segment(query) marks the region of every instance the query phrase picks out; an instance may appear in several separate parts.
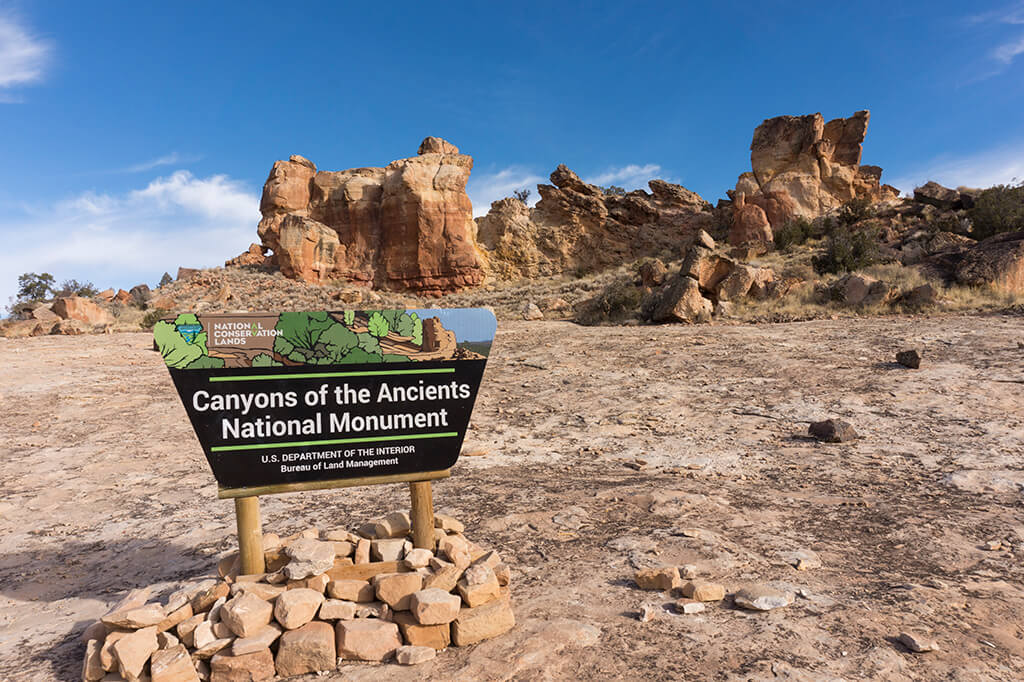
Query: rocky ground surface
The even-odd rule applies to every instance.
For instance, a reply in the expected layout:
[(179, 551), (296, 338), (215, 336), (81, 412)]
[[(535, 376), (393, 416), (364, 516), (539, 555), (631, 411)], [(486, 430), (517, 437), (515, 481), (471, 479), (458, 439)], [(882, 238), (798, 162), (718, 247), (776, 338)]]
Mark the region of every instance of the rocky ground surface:
[[(1024, 444), (1024, 317), (1011, 315), (847, 319), (771, 325), (586, 328), (563, 322), (509, 322), (500, 328), (464, 452), (450, 479), (435, 484), (435, 504), (466, 522), (468, 535), (499, 550), (512, 569), (517, 627), (507, 635), (469, 648), (449, 650), (423, 666), (348, 664), (325, 679), (763, 679), (1010, 680), (1024, 678)], [(77, 680), (83, 651), (79, 634), (131, 588), (158, 583), (170, 592), (184, 579), (215, 571), (217, 560), (235, 547), (233, 505), (216, 499), (216, 487), (165, 369), (145, 333), (0, 339), (0, 440), (3, 452), (0, 507), (0, 679)], [(284, 535), (307, 527), (340, 528), (407, 504), (403, 486), (264, 497), (264, 529)], [(731, 594), (746, 586), (775, 586), (798, 594), (792, 605), (763, 613), (738, 609), (729, 596), (696, 614), (677, 613), (668, 592), (639, 590), (632, 579), (639, 568), (688, 564)], [(829, 417), (845, 419), (861, 437), (831, 445), (806, 438), (808, 422)], [(940, 650), (914, 654), (897, 639), (907, 630), (923, 630)], [(912, 371), (893, 362), (897, 350), (920, 349), (922, 366)], [(790, 564), (796, 551), (821, 561), (800, 572)]]

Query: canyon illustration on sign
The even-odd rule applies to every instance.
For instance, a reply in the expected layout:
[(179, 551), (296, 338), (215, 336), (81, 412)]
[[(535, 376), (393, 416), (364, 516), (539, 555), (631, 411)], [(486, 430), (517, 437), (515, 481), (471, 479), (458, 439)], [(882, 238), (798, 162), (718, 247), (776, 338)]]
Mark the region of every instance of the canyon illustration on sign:
[(459, 454), (496, 329), (496, 320), (490, 310), (476, 308), (220, 314), (187, 313), (155, 323), (154, 337), (221, 490), (229, 489), (441, 471), (453, 466)]

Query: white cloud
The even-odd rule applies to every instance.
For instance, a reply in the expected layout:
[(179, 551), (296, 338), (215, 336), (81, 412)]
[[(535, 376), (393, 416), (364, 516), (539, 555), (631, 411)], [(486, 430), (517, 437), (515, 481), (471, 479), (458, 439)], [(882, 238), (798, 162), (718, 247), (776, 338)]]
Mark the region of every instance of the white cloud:
[(118, 195), (87, 192), (47, 206), (25, 208), (19, 218), (8, 212), (0, 225), (0, 237), (7, 246), (0, 256), (0, 308), (16, 293), (16, 275), (26, 272), (51, 272), (59, 282), (70, 278), (93, 281), (98, 287), (130, 287), (144, 281), (154, 286), (163, 271), (175, 274), (177, 267), (214, 267), (244, 250), (256, 237), (256, 226), (260, 217), (258, 196), (223, 174), (198, 179), (187, 171), (178, 171), (170, 176), (155, 179), (145, 187)]
[(122, 172), (133, 173), (142, 172), (153, 169), (158, 167), (190, 162), (199, 160), (193, 157), (187, 159), (176, 152), (172, 152), (163, 156), (125, 168)]
[[(52, 46), (49, 42), (32, 36), (26, 29), (10, 16), (0, 16), (0, 89), (35, 82), (41, 79), (52, 55)], [(21, 101), (15, 98), (5, 98), (0, 101), (11, 102)]]
[(641, 165), (630, 164), (619, 168), (614, 168), (598, 175), (586, 178), (585, 182), (605, 187), (611, 185), (621, 186), (628, 190), (646, 187), (648, 181), (656, 177), (662, 170), (659, 164), (650, 164)]
[(902, 174), (889, 183), (905, 192), (909, 192), (928, 181), (933, 180), (949, 187), (963, 186), (984, 188), (999, 184), (1006, 184), (1024, 179), (1024, 140), (1015, 143), (1007, 144), (972, 155), (960, 157), (942, 156)]
[(512, 196), (515, 190), (529, 189), (531, 193), (529, 204), (533, 206), (539, 198), (536, 191), (536, 184), (548, 181), (543, 177), (535, 174), (521, 167), (513, 166), (502, 170), (496, 173), (472, 175), (467, 184), (467, 192), (472, 202), (474, 217), (479, 217), (487, 214), (493, 201)]
[(1024, 34), (1017, 39), (1003, 44), (992, 50), (991, 57), (997, 61), (1005, 65), (1011, 64), (1015, 57), (1024, 53)]
[(1016, 2), (1006, 7), (972, 16), (968, 18), (969, 23), (981, 24), (992, 23), (998, 23), (1014, 25), (1020, 25), (1024, 24), (1024, 2)]

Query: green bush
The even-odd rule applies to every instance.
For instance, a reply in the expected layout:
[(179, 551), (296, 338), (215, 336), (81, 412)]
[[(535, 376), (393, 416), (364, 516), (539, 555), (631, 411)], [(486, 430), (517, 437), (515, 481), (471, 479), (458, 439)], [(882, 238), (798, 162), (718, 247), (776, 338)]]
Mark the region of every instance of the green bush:
[(1017, 185), (999, 185), (982, 191), (976, 199), (974, 206), (967, 212), (973, 226), (972, 237), (982, 239), (1001, 233), (1024, 229), (1024, 183)]
[(48, 273), (37, 274), (35, 273), (24, 273), (18, 277), (18, 285), (17, 302), (37, 302), (45, 300), (51, 296), (54, 292), (55, 279), (52, 274)]
[(824, 254), (813, 257), (813, 267), (819, 274), (848, 272), (865, 268), (877, 262), (879, 258), (878, 237), (877, 229), (863, 228), (852, 230), (837, 230), (827, 238)]
[(576, 320), (579, 324), (592, 325), (609, 322), (615, 323), (630, 319), (635, 319), (638, 315), (643, 294), (641, 289), (630, 279), (617, 280), (608, 285), (595, 296), (583, 302), (577, 311)]
[(98, 292), (97, 288), (90, 282), (81, 283), (74, 279), (70, 279), (64, 281), (55, 293), (56, 296), (61, 297), (74, 296), (91, 297), (95, 296)]
[(846, 202), (840, 209), (838, 215), (838, 219), (840, 223), (846, 226), (850, 226), (871, 216), (871, 201), (866, 198), (855, 198)]
[(777, 249), (784, 250), (796, 246), (804, 244), (807, 240), (816, 236), (815, 226), (805, 218), (798, 216), (784, 224), (774, 235), (774, 239)]
[(141, 329), (152, 329), (157, 322), (171, 315), (171, 311), (163, 309), (154, 309), (149, 311), (145, 314), (140, 322)]

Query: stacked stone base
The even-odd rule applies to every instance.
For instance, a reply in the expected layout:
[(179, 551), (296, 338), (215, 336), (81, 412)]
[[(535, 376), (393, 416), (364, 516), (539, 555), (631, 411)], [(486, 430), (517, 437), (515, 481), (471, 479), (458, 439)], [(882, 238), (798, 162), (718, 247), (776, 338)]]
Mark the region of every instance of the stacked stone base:
[(264, 535), (266, 574), (240, 575), (238, 555), (227, 556), (218, 566), (219, 578), (200, 579), (172, 594), (166, 601), (150, 601), (151, 589), (135, 590), (82, 634), (86, 647), (81, 678), (86, 681), (115, 680), (173, 682), (267, 680), (333, 670), (351, 661), (384, 662), (412, 665), (430, 660), (449, 646), (466, 646), (503, 634), (515, 626), (509, 586), (511, 572), (495, 551), (487, 551), (467, 539), (458, 520), (439, 514), (435, 520), (435, 551), (413, 548), (408, 514), (398, 511), (362, 526), (356, 532), (308, 530), (283, 540), (272, 534)]

